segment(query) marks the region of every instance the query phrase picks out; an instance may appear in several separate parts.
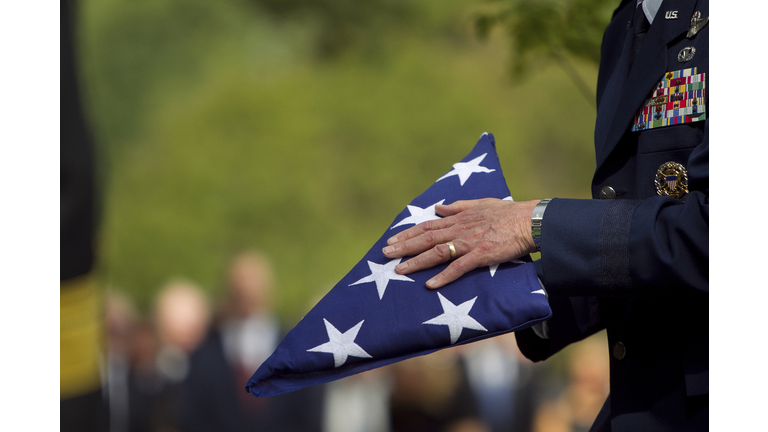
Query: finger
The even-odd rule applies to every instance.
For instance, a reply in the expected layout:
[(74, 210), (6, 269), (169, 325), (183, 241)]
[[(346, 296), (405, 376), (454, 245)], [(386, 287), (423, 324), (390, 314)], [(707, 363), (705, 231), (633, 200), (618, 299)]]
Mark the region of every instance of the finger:
[[(448, 261), (451, 259), (450, 248), (446, 243), (441, 243), (422, 253), (406, 261), (399, 263), (395, 268), (396, 272), (400, 274), (409, 274), (421, 270), (433, 267), (434, 266)], [(454, 241), (454, 246), (456, 249), (456, 244)]]
[(460, 200), (448, 205), (436, 205), (435, 210), (436, 214), (443, 217), (448, 216), (454, 215), (461, 212), (469, 209), (488, 199), (478, 199), (476, 200)]
[(388, 246), (396, 243), (411, 239), (427, 232), (446, 228), (452, 225), (453, 221), (442, 219), (437, 219), (424, 222), (403, 231), (394, 236), (390, 237), (387, 241)]
[(416, 237), (411, 239), (401, 241), (385, 247), (381, 251), (389, 258), (393, 258), (418, 255), (441, 244), (443, 244), (456, 238), (456, 236), (450, 229), (442, 229), (440, 230), (428, 231), (424, 232)]
[(463, 275), (479, 266), (478, 254), (471, 252), (455, 260), (444, 270), (440, 273), (436, 275), (426, 282), (426, 286), (431, 289), (439, 288), (449, 283), (454, 281)]

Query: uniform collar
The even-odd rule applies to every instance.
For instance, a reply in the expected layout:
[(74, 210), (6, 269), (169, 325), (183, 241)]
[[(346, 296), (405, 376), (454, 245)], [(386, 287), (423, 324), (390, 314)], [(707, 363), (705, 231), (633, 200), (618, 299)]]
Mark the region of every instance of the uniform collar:
[(660, 7), (663, 0), (637, 0), (636, 8), (642, 5), (643, 11), (650, 24), (652, 24), (657, 13)]

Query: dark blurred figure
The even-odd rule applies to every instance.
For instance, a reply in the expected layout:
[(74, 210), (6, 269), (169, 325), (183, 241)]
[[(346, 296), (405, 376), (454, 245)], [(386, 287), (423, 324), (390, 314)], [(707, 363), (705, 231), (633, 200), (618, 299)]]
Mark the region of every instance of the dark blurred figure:
[(108, 391), (110, 427), (110, 432), (128, 432), (129, 417), (129, 387), (132, 334), (137, 325), (139, 318), (138, 314), (133, 304), (127, 296), (114, 290), (109, 290), (105, 300), (105, 306), (108, 340), (107, 363), (107, 370), (109, 386)]
[(272, 310), (273, 275), (271, 263), (266, 256), (258, 252), (243, 252), (234, 257), (230, 264), (227, 276), (227, 294), (223, 309), (214, 326), (198, 350), (191, 356), (189, 374), (184, 388), (181, 429), (186, 432), (205, 431), (320, 431), (322, 422), (322, 406), (323, 386), (315, 386), (273, 398), (256, 398), (245, 391), (246, 382), (265, 359), (273, 352), (282, 334), (280, 325)]
[(164, 384), (163, 380), (156, 366), (156, 359), (160, 344), (154, 327), (148, 319), (141, 319), (134, 326), (131, 332), (129, 350), (129, 369), (127, 379), (127, 401), (126, 405), (127, 423), (121, 425), (123, 430), (131, 432), (157, 432), (158, 416), (157, 410)]
[(391, 409), (391, 432), (420, 432), (424, 431), (445, 432), (490, 432), (489, 428), (480, 418), (476, 403), (470, 391), (465, 368), (460, 359), (457, 347), (432, 353), (426, 356), (409, 359), (391, 366), (394, 374), (394, 385), (390, 401)]
[(94, 241), (96, 225), (93, 150), (81, 103), (76, 69), (74, 24), (75, 8), (69, 1), (62, 0), (60, 6), (60, 47), (61, 55), (60, 78), (61, 89), (60, 114), (60, 404), (60, 426), (62, 431), (86, 432), (108, 430), (108, 410), (100, 371), (104, 348), (104, 321), (100, 288), (92, 274), (95, 252)]
[(493, 432), (530, 432), (534, 413), (536, 407), (541, 379), (541, 365), (536, 365), (524, 358), (517, 347), (513, 332), (505, 335), (488, 339), (461, 347), (460, 353), (466, 369), (470, 389), (477, 403), (480, 416)]
[(574, 346), (568, 361), (568, 384), (558, 397), (542, 404), (535, 414), (533, 432), (588, 432), (608, 395), (609, 389), (609, 355), (607, 351), (605, 341), (594, 336)]

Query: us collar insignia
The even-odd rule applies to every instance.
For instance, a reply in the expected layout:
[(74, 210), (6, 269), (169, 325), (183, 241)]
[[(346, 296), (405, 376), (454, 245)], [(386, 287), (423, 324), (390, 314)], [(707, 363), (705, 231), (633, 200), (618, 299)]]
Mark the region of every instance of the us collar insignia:
[(709, 17), (701, 19), (701, 14), (699, 11), (695, 11), (691, 19), (689, 28), (688, 32), (686, 36), (689, 40), (693, 37), (702, 29), (708, 24)]
[(657, 194), (661, 196), (669, 196), (681, 200), (688, 192), (688, 178), (686, 168), (681, 164), (672, 161), (663, 163), (658, 169), (655, 178), (655, 183)]

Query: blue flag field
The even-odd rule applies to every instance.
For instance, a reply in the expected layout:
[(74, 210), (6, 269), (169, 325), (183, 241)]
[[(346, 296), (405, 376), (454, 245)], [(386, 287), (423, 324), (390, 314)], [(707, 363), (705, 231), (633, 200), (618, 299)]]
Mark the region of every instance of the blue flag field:
[(441, 218), (435, 214), (435, 205), (480, 198), (512, 199), (500, 166), (492, 134), (484, 133), (471, 152), (404, 208), (366, 254), (351, 270), (286, 336), (273, 353), (259, 368), (247, 383), (246, 390), (256, 397), (268, 397), (331, 381), (452, 346), (473, 342), (529, 327), (550, 317), (551, 313), (546, 297), (540, 286), (530, 257), (496, 266), (478, 268), (440, 289), (432, 290), (425, 287), (426, 281), (447, 267), (448, 263), (405, 276), (395, 273), (394, 268), (402, 259), (388, 259), (382, 252), (388, 238), (421, 222)]

